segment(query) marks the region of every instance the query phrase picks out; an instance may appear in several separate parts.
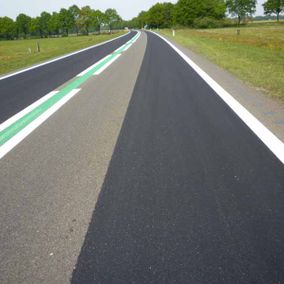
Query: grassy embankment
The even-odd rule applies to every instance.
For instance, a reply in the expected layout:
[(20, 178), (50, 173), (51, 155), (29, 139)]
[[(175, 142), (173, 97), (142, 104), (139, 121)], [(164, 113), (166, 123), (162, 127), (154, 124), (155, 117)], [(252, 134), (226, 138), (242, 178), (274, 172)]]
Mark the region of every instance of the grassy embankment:
[[(0, 74), (3, 74), (44, 61), (49, 59), (81, 49), (116, 37), (121, 35), (126, 32), (118, 32), (111, 34), (94, 35), (84, 36), (74, 36), (59, 38), (32, 39), (24, 40), (4, 41), (0, 41)], [(37, 52), (37, 41), (40, 45), (40, 52)], [(29, 48), (31, 49), (31, 53), (29, 52)]]
[[(185, 29), (176, 31), (176, 36), (174, 40), (180, 44), (194, 51), (203, 55), (212, 61), (235, 75), (242, 80), (263, 91), (269, 95), (280, 99), (284, 102), (284, 22), (277, 23), (268, 22), (251, 24), (240, 28), (240, 35), (237, 35), (237, 28), (230, 28), (201, 30)], [(161, 33), (173, 39), (172, 34), (171, 30), (162, 30)]]

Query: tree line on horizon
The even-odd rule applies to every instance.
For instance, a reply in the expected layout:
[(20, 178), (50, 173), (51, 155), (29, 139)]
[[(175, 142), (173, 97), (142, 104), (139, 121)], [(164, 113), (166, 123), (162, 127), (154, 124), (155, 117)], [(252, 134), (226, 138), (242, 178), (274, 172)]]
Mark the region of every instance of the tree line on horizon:
[[(181, 27), (204, 28), (210, 28), (228, 26), (235, 24), (240, 25), (245, 20), (253, 15), (256, 11), (257, 0), (178, 0), (176, 4), (170, 3), (171, 2), (158, 3), (154, 5), (147, 11), (142, 11), (139, 15), (128, 22), (128, 26), (132, 28), (140, 28), (144, 27), (153, 28), (166, 28)], [(265, 15), (271, 15), (275, 14), (278, 22), (281, 13), (284, 11), (284, 0), (267, 0), (263, 5)], [(235, 17), (236, 21), (232, 21), (232, 17)]]
[(115, 9), (108, 9), (104, 12), (97, 10), (93, 10), (90, 6), (86, 6), (79, 8), (76, 4), (67, 9), (63, 8), (58, 12), (49, 13), (44, 11), (39, 16), (34, 18), (22, 13), (17, 16), (15, 21), (8, 17), (0, 17), (0, 39), (9, 39), (34, 37), (42, 37), (40, 38), (55, 36), (67, 36), (71, 33), (82, 34), (88, 35), (90, 31), (95, 31), (100, 32), (102, 26), (111, 30), (117, 28), (121, 28), (122, 19)]
[[(22, 13), (17, 16), (15, 21), (8, 17), (0, 17), (0, 39), (13, 39), (33, 37), (67, 36), (72, 33), (88, 35), (90, 31), (95, 31), (100, 32), (101, 28), (116, 29), (120, 29), (125, 27), (134, 28), (168, 28), (179, 27), (210, 28), (226, 26), (232, 25), (232, 20), (225, 16), (229, 15), (236, 18), (238, 25), (248, 17), (250, 17), (255, 13), (256, 9), (257, 0), (178, 0), (176, 4), (166, 2), (154, 4), (148, 11), (141, 11), (138, 16), (129, 21), (123, 21), (121, 17), (115, 9), (108, 9), (104, 12), (97, 10), (93, 10), (90, 6), (86, 6), (79, 8), (76, 4), (67, 9), (63, 8), (58, 12), (49, 13), (44, 11), (37, 17), (32, 18)], [(265, 15), (276, 15), (277, 22), (284, 10), (284, 0), (267, 0), (263, 5)]]

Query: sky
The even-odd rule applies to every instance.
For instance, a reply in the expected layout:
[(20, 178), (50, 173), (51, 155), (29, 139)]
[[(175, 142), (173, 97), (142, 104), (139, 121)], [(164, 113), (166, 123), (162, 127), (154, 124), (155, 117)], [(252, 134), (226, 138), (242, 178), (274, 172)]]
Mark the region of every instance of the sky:
[[(128, 20), (138, 15), (139, 12), (143, 10), (147, 10), (153, 5), (158, 2), (163, 2), (165, 1), (147, 0), (46, 0), (0, 0), (0, 16), (7, 16), (15, 19), (18, 14), (23, 13), (33, 17), (37, 16), (43, 11), (51, 12), (60, 10), (60, 8), (67, 8), (75, 4), (80, 7), (88, 5), (95, 9), (99, 9), (103, 11), (109, 8), (115, 8), (124, 20)], [(257, 11), (256, 15), (263, 15), (263, 10), (261, 4), (266, 0), (258, 0), (258, 4)], [(166, 2), (170, 2), (175, 3), (177, 0), (165, 0)]]

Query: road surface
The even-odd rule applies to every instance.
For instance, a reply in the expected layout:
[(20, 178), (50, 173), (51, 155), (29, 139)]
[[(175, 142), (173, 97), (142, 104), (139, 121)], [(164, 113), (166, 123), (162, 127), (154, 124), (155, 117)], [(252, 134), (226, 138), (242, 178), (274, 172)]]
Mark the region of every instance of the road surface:
[[(179, 55), (165, 42), (153, 33), (143, 32), (139, 39), (100, 75), (92, 77), (82, 84), (80, 92), (0, 160), (1, 199), (0, 218), (1, 229), (0, 238), (0, 283), (151, 283), (284, 283), (284, 168), (282, 163), (239, 117)], [(18, 108), (12, 108), (16, 114)]]
[(89, 49), (84, 52), (76, 54), (58, 61), (16, 75), (0, 81), (0, 105), (2, 106), (0, 116), (0, 124), (16, 113), (20, 111), (38, 99), (60, 86), (97, 61), (98, 61), (128, 41), (135, 34), (133, 32), (110, 43), (103, 45), (101, 45), (93, 49)]

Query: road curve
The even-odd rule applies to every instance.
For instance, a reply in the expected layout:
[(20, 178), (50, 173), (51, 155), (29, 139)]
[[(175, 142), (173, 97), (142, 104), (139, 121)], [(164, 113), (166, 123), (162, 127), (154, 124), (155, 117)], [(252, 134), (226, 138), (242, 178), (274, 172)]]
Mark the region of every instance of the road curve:
[(113, 41), (107, 43), (70, 56), (62, 59), (39, 67), (2, 80), (0, 80), (0, 104), (1, 108), (0, 115), (0, 123), (3, 122), (48, 93), (54, 90), (78, 74), (116, 49), (133, 37), (136, 32), (130, 32), (130, 33)]
[(73, 276), (72, 283), (284, 283), (284, 173), (282, 164), (252, 132), (192, 69), (162, 40), (148, 32), (148, 43), (143, 63), (115, 150)]

